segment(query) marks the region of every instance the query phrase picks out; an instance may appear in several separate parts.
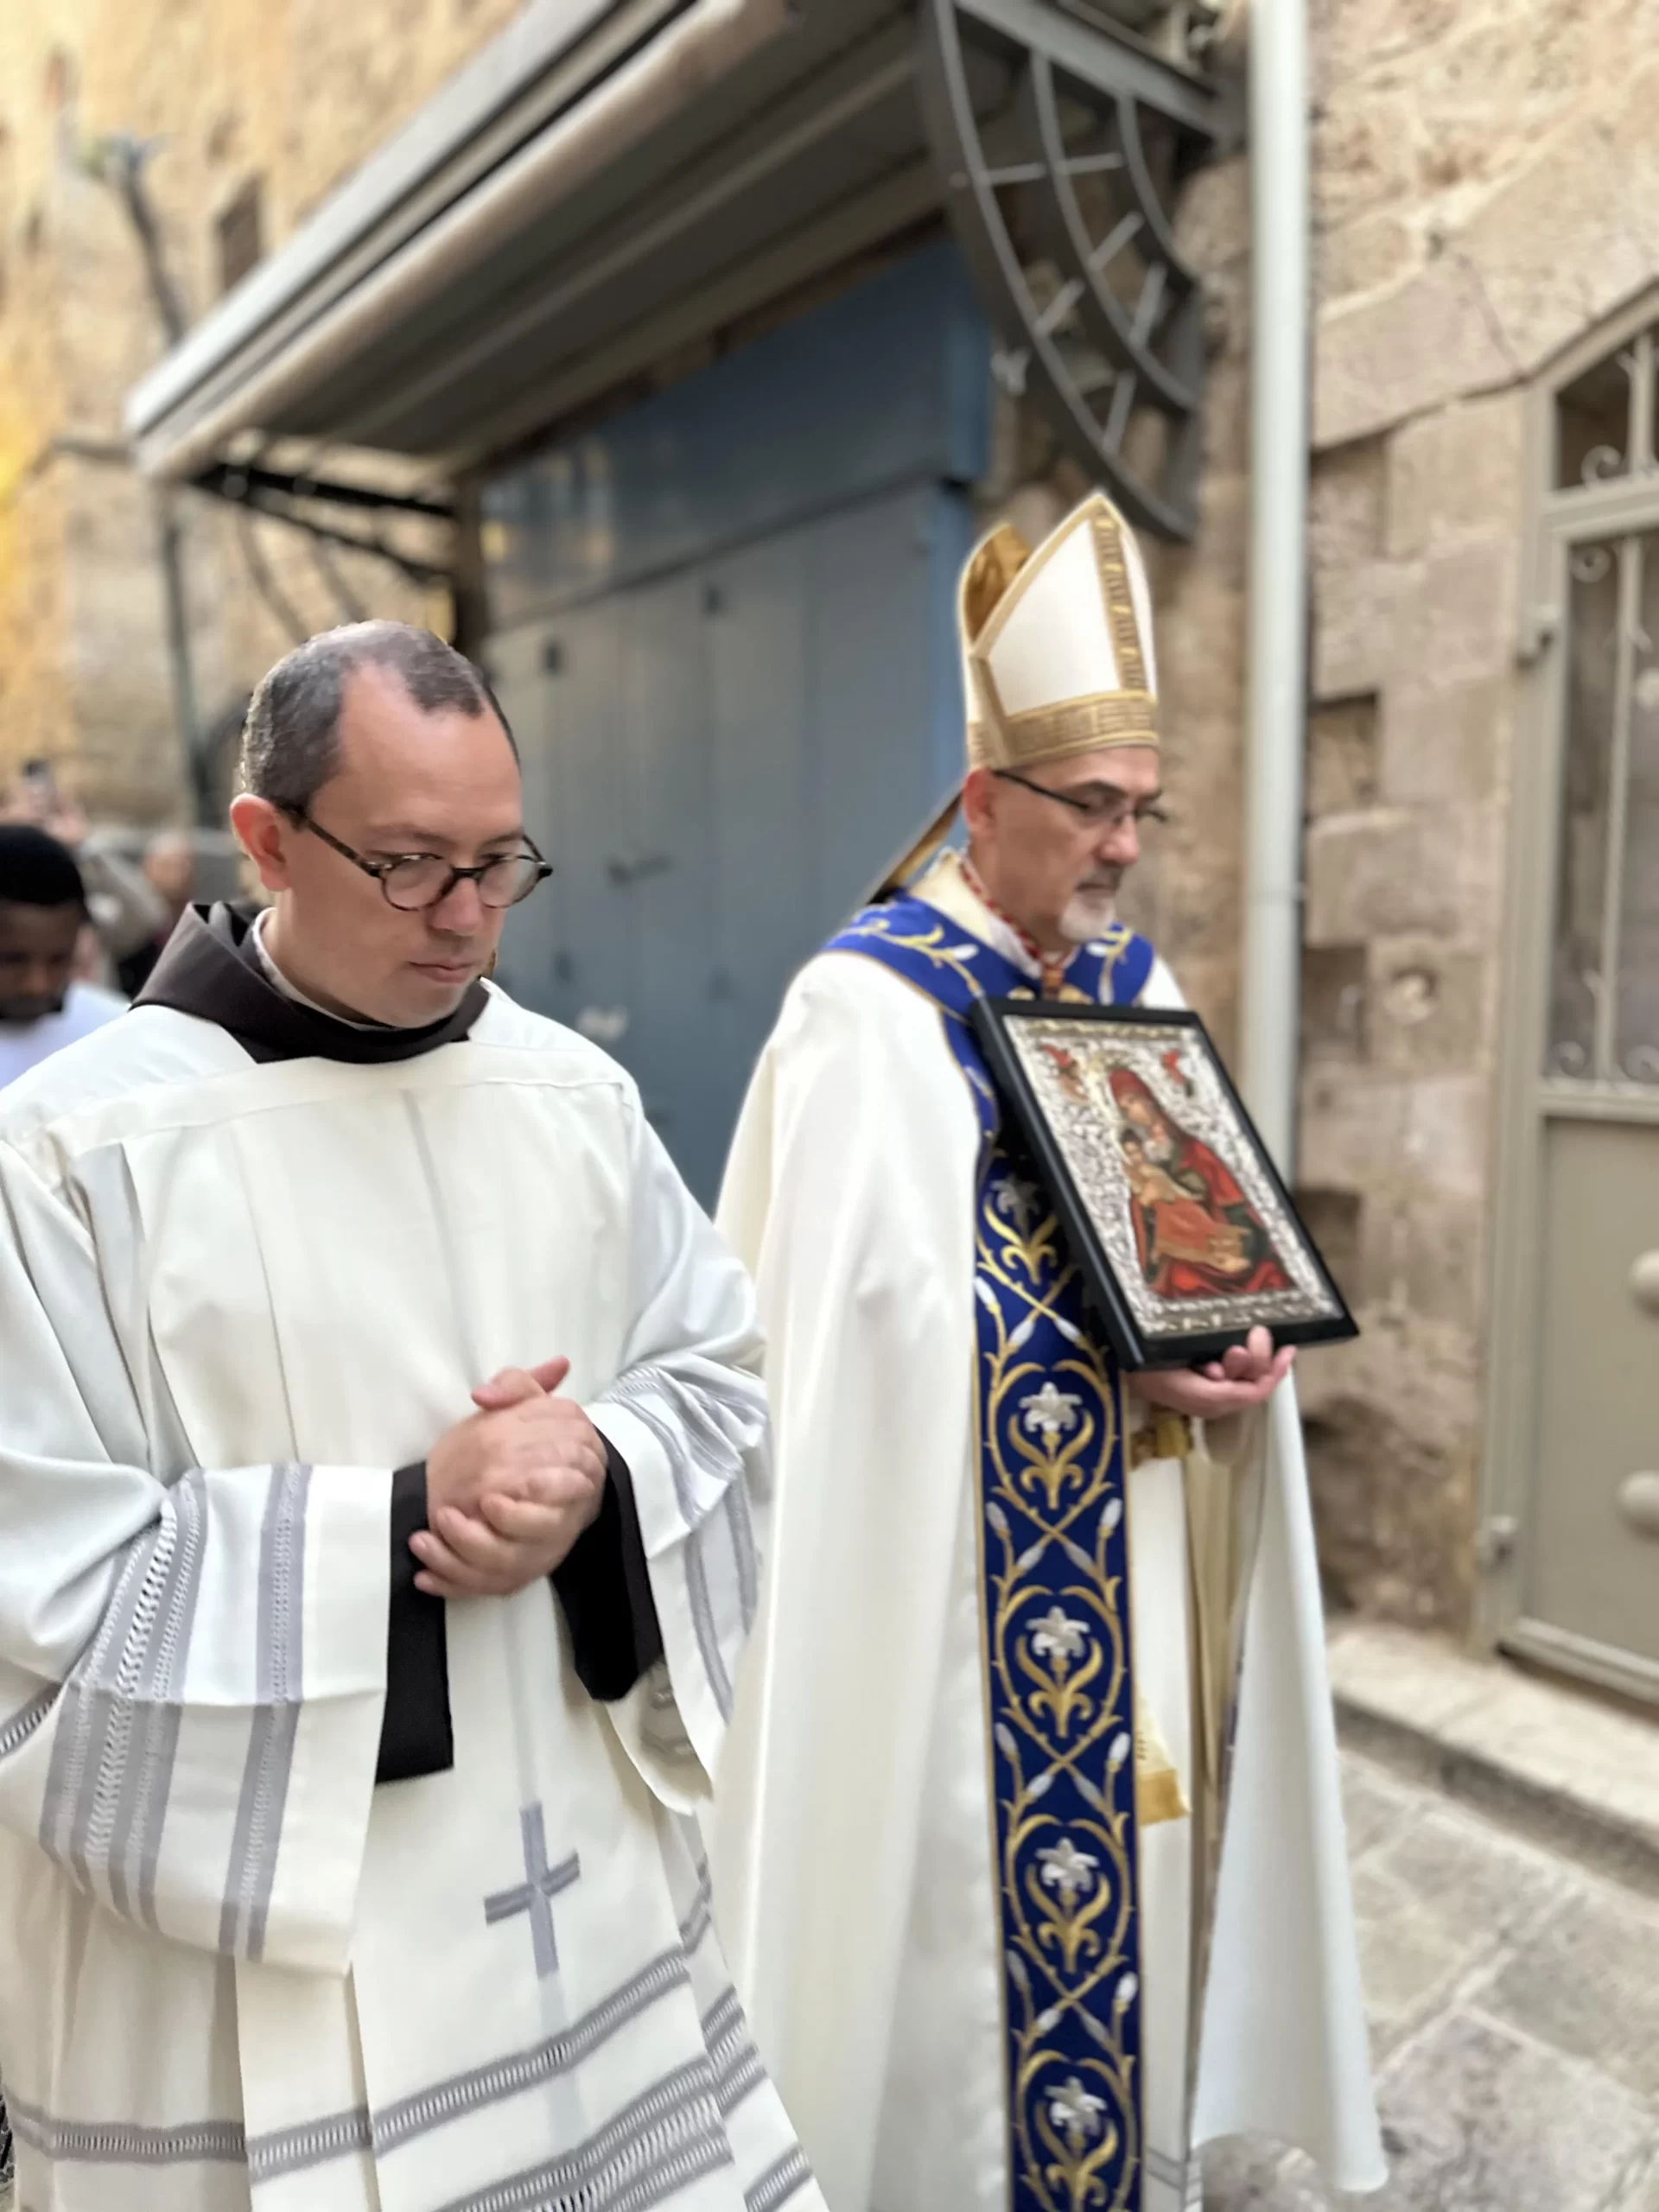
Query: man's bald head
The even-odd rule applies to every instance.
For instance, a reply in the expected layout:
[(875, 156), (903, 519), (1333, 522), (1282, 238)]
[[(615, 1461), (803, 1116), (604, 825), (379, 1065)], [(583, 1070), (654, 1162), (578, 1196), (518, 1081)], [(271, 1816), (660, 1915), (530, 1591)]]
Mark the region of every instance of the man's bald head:
[(266, 674), (251, 698), (245, 725), (241, 754), (242, 788), (292, 815), (303, 815), (315, 794), (340, 768), (341, 715), (350, 680), (356, 671), (373, 667), (392, 676), (423, 715), (457, 712), (469, 718), (494, 716), (512, 745), (511, 728), (480, 671), (460, 652), (431, 632), (401, 622), (377, 620), (340, 627), (313, 637), (294, 649)]
[[(526, 845), (518, 758), (506, 724), (478, 670), (431, 633), (379, 621), (327, 632), (296, 649), (262, 682), (248, 711), (244, 750), (245, 790), (232, 806), (232, 825), (276, 905), (264, 943), (292, 982), (326, 1010), (402, 1027), (446, 1019), (493, 959), (507, 910), (480, 888), (480, 874), (499, 861), (535, 859)], [(389, 894), (391, 871), (414, 859), (437, 886), (430, 903), (409, 905)]]

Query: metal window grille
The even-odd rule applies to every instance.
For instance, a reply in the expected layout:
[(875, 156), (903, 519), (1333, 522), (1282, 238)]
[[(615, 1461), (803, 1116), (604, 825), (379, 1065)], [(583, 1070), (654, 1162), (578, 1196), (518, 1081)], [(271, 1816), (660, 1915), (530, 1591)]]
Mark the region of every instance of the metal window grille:
[(1659, 472), (1655, 453), (1656, 333), (1646, 329), (1577, 375), (1556, 395), (1549, 512), (1560, 533), (1560, 557), (1565, 565), (1561, 772), (1559, 792), (1546, 1075), (1554, 1082), (1659, 1089)]

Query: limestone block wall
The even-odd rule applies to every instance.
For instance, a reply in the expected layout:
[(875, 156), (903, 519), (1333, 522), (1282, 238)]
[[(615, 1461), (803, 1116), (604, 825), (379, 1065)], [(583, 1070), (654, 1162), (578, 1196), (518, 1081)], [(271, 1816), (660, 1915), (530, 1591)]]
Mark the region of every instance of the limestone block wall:
[(1496, 1039), (1528, 476), (1526, 391), (1553, 358), (1659, 276), (1659, 140), (1651, 130), (1659, 73), (1659, 7), (1646, 0), (1316, 0), (1316, 308), (1313, 415), (1312, 716), (1309, 734), (1301, 1173), (1306, 1203), (1366, 1326), (1361, 1343), (1303, 1363), (1323, 1560), (1335, 1591), (1369, 1611), (1463, 1626), (1473, 1597), (1483, 1395), (1503, 1382), (1482, 1371), (1492, 1173)]
[[(1326, 1586), (1338, 1603), (1424, 1624), (1465, 1628), (1474, 1597), (1484, 1396), (1503, 1382), (1484, 1373), (1499, 991), (1522, 570), (1530, 486), (1525, 435), (1529, 390), (1555, 355), (1659, 277), (1659, 137), (1650, 129), (1659, 73), (1656, 0), (1313, 0), (1315, 317), (1300, 1200), (1364, 1326), (1357, 1345), (1304, 1354), (1300, 1374)], [(1249, 323), (1248, 171), (1243, 160), (1209, 170), (1187, 188), (1181, 227), (1211, 297), (1202, 529), (1192, 548), (1152, 547), (1172, 820), (1135, 876), (1125, 905), (1160, 944), (1228, 1054), (1236, 1054), (1247, 599)], [(1051, 459), (1046, 480), (1056, 502), (1084, 486)], [(1041, 429), (1025, 428), (1026, 474), (1042, 475)]]
[[(175, 817), (184, 802), (184, 780), (168, 659), (155, 494), (124, 467), (118, 445), (124, 393), (166, 347), (131, 225), (96, 168), (99, 141), (117, 131), (157, 142), (148, 172), (168, 270), (192, 321), (220, 295), (219, 219), (256, 182), (268, 252), (518, 10), (519, 0), (360, 0), (349, 9), (317, 0), (10, 0), (0, 10), (0, 778), (31, 753), (57, 760), (97, 815), (145, 821)], [(179, 501), (200, 709), (205, 721), (233, 702), (298, 633), (364, 612), (444, 617), (385, 563), (347, 554), (321, 569), (304, 539), (275, 522), (245, 523), (217, 504), (188, 494)]]

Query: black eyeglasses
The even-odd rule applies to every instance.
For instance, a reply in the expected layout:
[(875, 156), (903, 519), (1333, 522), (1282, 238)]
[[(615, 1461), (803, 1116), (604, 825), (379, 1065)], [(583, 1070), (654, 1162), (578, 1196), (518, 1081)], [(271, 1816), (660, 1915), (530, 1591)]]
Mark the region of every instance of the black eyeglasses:
[(554, 871), (527, 836), (524, 843), (530, 849), (497, 856), (474, 867), (456, 867), (435, 854), (413, 854), (378, 860), (368, 859), (317, 823), (303, 809), (287, 809), (294, 821), (378, 883), (386, 902), (402, 912), (421, 911), (440, 904), (459, 881), (474, 881), (482, 904), (494, 909), (506, 908), (522, 901)]
[(1169, 817), (1155, 800), (1137, 804), (1120, 795), (1109, 798), (1101, 792), (1084, 798), (1046, 786), (1011, 770), (992, 770), (993, 776), (1064, 806), (1091, 824), (1116, 829), (1133, 821), (1137, 827), (1150, 823), (1165, 823)]

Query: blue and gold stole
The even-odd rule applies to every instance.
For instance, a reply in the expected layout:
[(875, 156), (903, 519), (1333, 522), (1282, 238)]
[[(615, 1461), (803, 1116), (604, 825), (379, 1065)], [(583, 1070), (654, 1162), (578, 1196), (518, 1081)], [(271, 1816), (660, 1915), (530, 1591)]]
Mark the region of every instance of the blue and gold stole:
[[(1141, 2202), (1143, 2158), (1134, 1695), (1130, 1653), (1122, 1388), (1117, 1364), (1099, 1338), (1049, 1201), (1002, 1139), (997, 1097), (967, 1016), (975, 996), (1033, 995), (1027, 976), (925, 902), (902, 896), (864, 912), (826, 948), (872, 957), (936, 1002), (978, 1114), (982, 1136), (976, 1192), (978, 1452), (984, 1671), (1005, 1998), (1012, 2212), (1134, 2212)], [(1066, 995), (1125, 1005), (1138, 997), (1154, 963), (1151, 945), (1122, 927), (1073, 957)]]

